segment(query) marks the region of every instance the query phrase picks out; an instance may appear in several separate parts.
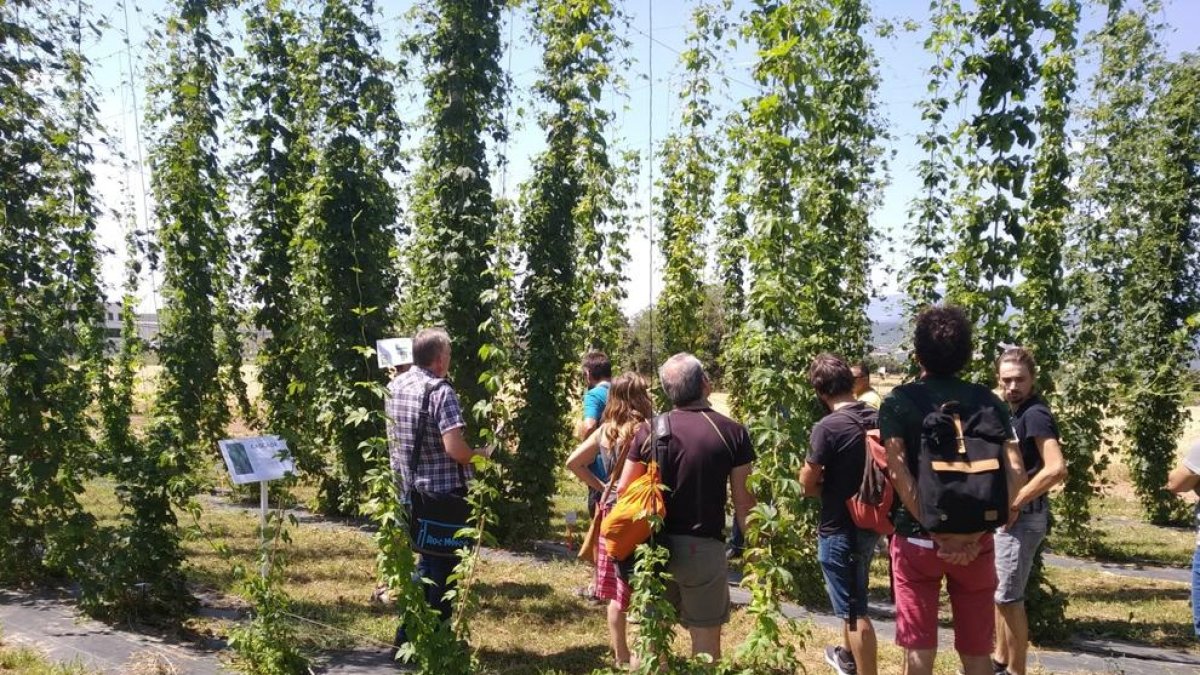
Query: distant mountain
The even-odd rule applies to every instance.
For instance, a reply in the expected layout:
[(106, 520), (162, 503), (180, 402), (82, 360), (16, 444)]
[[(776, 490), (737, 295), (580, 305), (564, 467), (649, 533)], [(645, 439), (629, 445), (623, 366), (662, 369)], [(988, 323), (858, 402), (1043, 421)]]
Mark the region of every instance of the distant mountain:
[(874, 350), (894, 352), (901, 348), (906, 338), (907, 324), (902, 321), (872, 321), (872, 345)]
[[(908, 325), (903, 312), (904, 295), (890, 295), (879, 298), (873, 298), (868, 306), (867, 315), (871, 319), (872, 345), (875, 351), (895, 352), (903, 346), (907, 336)], [(1200, 370), (1200, 338), (1196, 345), (1197, 356), (1189, 363), (1190, 370)]]
[(900, 348), (906, 337), (907, 324), (903, 314), (903, 296), (897, 294), (872, 299), (867, 310), (867, 314), (872, 323), (872, 345), (875, 350), (893, 352)]

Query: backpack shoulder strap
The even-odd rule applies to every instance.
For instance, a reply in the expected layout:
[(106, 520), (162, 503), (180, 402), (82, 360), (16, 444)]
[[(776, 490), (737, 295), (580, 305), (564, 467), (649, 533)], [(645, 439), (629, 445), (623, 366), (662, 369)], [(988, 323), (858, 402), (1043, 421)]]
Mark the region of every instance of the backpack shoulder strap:
[(670, 412), (666, 412), (655, 416), (652, 422), (652, 434), (648, 440), (651, 440), (653, 452), (653, 458), (661, 467), (663, 458), (662, 455), (662, 442), (667, 442), (672, 436), (670, 421)]

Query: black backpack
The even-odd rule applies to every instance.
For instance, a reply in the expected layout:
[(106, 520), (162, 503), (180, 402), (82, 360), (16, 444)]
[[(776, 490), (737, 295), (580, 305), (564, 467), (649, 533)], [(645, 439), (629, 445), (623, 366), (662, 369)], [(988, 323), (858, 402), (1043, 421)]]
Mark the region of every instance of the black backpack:
[(926, 413), (923, 419), (920, 444), (916, 457), (917, 494), (922, 513), (920, 523), (927, 531), (941, 533), (969, 533), (994, 530), (1006, 523), (1008, 512), (1008, 489), (1003, 446), (1011, 436), (993, 406), (966, 406), (955, 400), (938, 404), (931, 400), (921, 387), (910, 387), (904, 392)]

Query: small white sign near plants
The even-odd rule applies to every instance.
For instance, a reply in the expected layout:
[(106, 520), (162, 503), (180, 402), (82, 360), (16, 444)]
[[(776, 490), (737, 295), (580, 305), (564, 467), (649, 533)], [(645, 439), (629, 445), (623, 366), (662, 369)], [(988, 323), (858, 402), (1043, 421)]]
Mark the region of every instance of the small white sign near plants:
[(389, 338), (377, 340), (376, 345), (377, 360), (380, 368), (394, 367), (412, 364), (412, 338)]
[(220, 440), (218, 444), (233, 482), (239, 484), (275, 480), (294, 472), (294, 464), (286, 443), (283, 439), (272, 436), (241, 438)]

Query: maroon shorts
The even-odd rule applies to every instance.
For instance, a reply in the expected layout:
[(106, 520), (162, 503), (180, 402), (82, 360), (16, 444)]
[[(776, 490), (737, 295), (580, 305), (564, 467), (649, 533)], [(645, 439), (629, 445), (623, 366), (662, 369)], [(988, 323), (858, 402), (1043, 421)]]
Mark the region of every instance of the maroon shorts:
[[(599, 537), (596, 548), (595, 575), (595, 598), (603, 600), (615, 600), (619, 602), (622, 610), (627, 610), (630, 602), (631, 590), (629, 585), (618, 576), (617, 565), (615, 560), (609, 556), (606, 550), (604, 537)], [(607, 515), (608, 508), (604, 508), (602, 514)]]
[(983, 656), (991, 653), (995, 624), (992, 596), (997, 586), (992, 534), (985, 534), (979, 541), (981, 549), (976, 559), (966, 566), (951, 564), (938, 557), (936, 547), (930, 540), (893, 536), (890, 550), (893, 568), (896, 612), (896, 644), (907, 649), (924, 650), (937, 648), (938, 608), (942, 578), (946, 579), (952, 609), (956, 651), (967, 656)]

